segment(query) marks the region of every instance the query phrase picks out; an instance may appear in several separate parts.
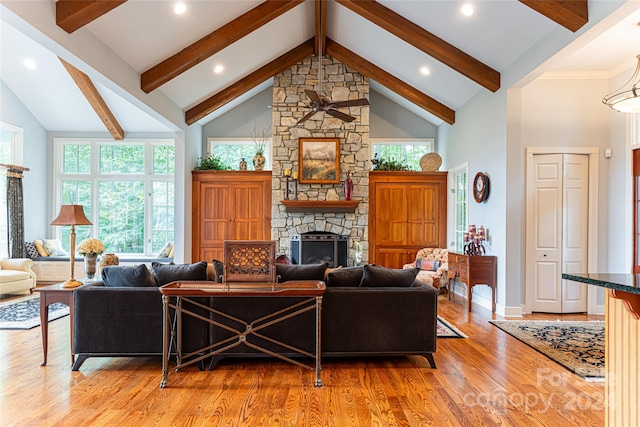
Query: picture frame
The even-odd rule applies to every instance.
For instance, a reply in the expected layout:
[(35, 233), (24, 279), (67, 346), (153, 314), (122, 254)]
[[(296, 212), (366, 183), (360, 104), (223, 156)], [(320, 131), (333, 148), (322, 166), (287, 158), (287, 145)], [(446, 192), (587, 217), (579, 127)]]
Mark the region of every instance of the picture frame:
[(317, 137), (313, 138), (299, 138), (299, 182), (303, 184), (335, 184), (339, 183), (340, 140), (336, 138)]

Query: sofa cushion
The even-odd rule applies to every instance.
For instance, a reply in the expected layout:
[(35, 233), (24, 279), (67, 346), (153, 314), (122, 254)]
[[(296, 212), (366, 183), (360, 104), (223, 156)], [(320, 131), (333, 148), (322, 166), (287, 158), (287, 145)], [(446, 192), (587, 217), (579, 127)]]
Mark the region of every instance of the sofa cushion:
[(8, 283), (21, 280), (30, 279), (31, 277), (29, 273), (25, 271), (13, 270), (0, 269), (0, 283)]
[(365, 265), (363, 269), (363, 276), (360, 285), (362, 287), (411, 287), (417, 274), (420, 270), (416, 268), (414, 269), (394, 269)]
[(215, 276), (214, 280), (219, 283), (221, 283), (224, 273), (224, 264), (223, 262), (213, 258), (212, 263)]
[(157, 280), (159, 287), (172, 282), (181, 280), (188, 281), (203, 281), (207, 280), (207, 262), (204, 261), (191, 264), (165, 264), (156, 262), (152, 262), (152, 268)]
[(417, 259), (416, 262), (416, 267), (421, 270), (433, 271), (437, 271), (441, 264), (441, 262), (437, 260)]
[(45, 248), (44, 243), (42, 239), (37, 239), (35, 240), (34, 241), (34, 245), (35, 245), (38, 252), (39, 256), (44, 257), (50, 256), (49, 255), (49, 254)]
[(68, 255), (67, 251), (63, 248), (60, 240), (56, 239), (43, 239), (43, 245), (49, 256), (66, 256)]
[(326, 284), (327, 287), (359, 287), (362, 280), (363, 274), (363, 266), (355, 266), (351, 267), (345, 267), (331, 272), (327, 275)]
[(40, 256), (36, 247), (34, 243), (32, 242), (25, 242), (25, 249), (29, 258), (34, 259), (38, 258)]
[(105, 286), (110, 287), (156, 287), (158, 286), (151, 273), (145, 264), (141, 264), (136, 266), (107, 266), (102, 269), (102, 278)]
[(304, 264), (300, 265), (296, 264), (286, 265), (288, 264), (276, 264), (276, 274), (278, 282), (282, 282), (294, 280), (324, 280), (324, 275), (328, 266), (327, 262), (322, 264)]

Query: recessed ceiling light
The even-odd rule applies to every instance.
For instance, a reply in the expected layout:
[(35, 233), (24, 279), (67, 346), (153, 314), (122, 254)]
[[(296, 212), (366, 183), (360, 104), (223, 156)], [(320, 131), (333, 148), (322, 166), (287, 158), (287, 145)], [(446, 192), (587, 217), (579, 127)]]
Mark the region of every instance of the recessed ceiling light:
[(224, 67), (221, 65), (216, 65), (214, 68), (214, 73), (219, 74), (224, 70)]
[(178, 14), (179, 15), (183, 14), (186, 10), (186, 6), (185, 3), (181, 2), (179, 2), (174, 5), (174, 13)]
[(36, 69), (36, 65), (35, 61), (29, 58), (25, 58), (23, 62), (24, 66), (29, 69), (32, 70)]
[(474, 9), (472, 5), (470, 4), (466, 4), (462, 6), (461, 11), (463, 15), (468, 16), (472, 16), (474, 13)]
[(426, 76), (430, 74), (430, 70), (426, 66), (422, 66), (420, 70), (421, 74), (425, 75)]

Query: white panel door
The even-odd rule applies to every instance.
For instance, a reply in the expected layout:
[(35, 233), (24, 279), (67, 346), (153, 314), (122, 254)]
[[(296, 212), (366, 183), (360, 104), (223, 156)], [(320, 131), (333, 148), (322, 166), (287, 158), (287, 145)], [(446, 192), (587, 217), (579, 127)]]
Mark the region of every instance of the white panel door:
[[(583, 273), (587, 271), (588, 250), (588, 173), (589, 165), (587, 155), (564, 154), (563, 171), (563, 238), (562, 259), (563, 273)], [(572, 281), (562, 280), (562, 313), (587, 312), (587, 285)]]
[(563, 154), (558, 154), (534, 155), (534, 193), (533, 208), (534, 222), (533, 227), (534, 265), (534, 297), (532, 307), (532, 311), (553, 312), (561, 312), (562, 308), (561, 270), (562, 262), (562, 179)]

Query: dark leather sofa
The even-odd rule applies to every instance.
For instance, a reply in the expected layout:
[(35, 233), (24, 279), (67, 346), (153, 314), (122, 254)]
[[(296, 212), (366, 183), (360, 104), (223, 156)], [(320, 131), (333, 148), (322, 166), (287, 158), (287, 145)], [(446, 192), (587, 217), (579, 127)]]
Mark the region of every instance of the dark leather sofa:
[[(400, 278), (399, 271), (367, 266), (334, 270), (326, 276), (327, 287), (322, 303), (321, 352), (323, 357), (421, 355), (427, 358), (431, 367), (435, 368), (433, 354), (436, 349), (437, 303), (438, 290), (408, 277), (406, 271)], [(77, 289), (75, 295), (74, 353), (77, 359), (73, 369), (77, 371), (87, 357), (162, 355), (162, 311), (161, 294), (156, 287), (121, 287), (105, 286), (105, 282), (96, 282)], [(253, 320), (298, 301), (301, 297), (222, 297), (218, 298), (200, 298), (199, 302), (241, 319)], [(315, 312), (312, 310), (262, 330), (264, 335), (312, 353), (315, 347)], [(228, 331), (187, 316), (183, 316), (183, 350), (190, 352), (230, 336)], [(325, 266), (279, 266), (279, 278), (289, 280), (318, 280), (318, 275), (324, 279)], [(221, 353), (212, 360), (211, 367), (225, 357), (250, 357), (264, 354), (242, 343)], [(252, 336), (255, 343), (274, 351), (287, 354), (287, 350)], [(212, 319), (236, 327), (230, 320), (199, 312)], [(191, 277), (180, 278), (170, 275), (162, 280), (203, 280)]]

